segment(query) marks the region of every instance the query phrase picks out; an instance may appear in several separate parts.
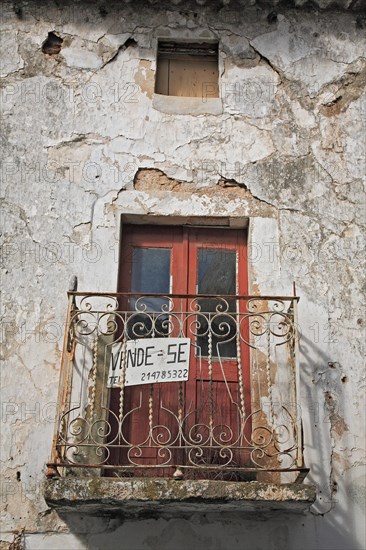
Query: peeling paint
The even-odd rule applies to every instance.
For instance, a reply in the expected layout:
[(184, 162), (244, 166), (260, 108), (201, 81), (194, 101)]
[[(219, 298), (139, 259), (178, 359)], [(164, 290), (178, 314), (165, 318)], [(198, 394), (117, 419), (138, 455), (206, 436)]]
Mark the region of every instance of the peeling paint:
[[(245, 545), (266, 550), (363, 549), (364, 388), (366, 379), (363, 364), (365, 333), (362, 275), (365, 243), (365, 41), (360, 2), (321, 0), (310, 5), (299, 0), (295, 9), (272, 1), (241, 5), (195, 2), (183, 5), (177, 1), (161, 5), (63, 3), (5, 3), (2, 14), (1, 64), (4, 150), (2, 168), (2, 275), (5, 296), (0, 309), (3, 331), (2, 408), (3, 530), (1, 548), (78, 548), (113, 548), (125, 539), (131, 548), (241, 548)], [(139, 222), (202, 223), (248, 228), (249, 289), (252, 294), (291, 294), (295, 280), (299, 301), (301, 392), (306, 464), (310, 467), (309, 482), (318, 485), (318, 498), (310, 513), (296, 520), (269, 517), (265, 523), (252, 517), (169, 519), (144, 520), (141, 524), (94, 517), (90, 522), (75, 514), (66, 520), (46, 507), (40, 488), (52, 440), (55, 402), (69, 279), (76, 274), (82, 291), (115, 291), (117, 283), (120, 223), (139, 218)], [(157, 41), (168, 36), (169, 40), (219, 40), (220, 98), (171, 98), (154, 94)], [(50, 32), (63, 40), (59, 53), (44, 54), (41, 49)]]

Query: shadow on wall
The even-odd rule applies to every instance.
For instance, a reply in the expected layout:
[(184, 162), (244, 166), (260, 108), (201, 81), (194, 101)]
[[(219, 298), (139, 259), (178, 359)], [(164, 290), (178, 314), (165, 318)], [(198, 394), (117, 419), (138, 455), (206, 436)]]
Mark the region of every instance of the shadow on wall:
[(48, 550), (66, 548), (76, 550), (256, 550), (364, 550), (359, 546), (353, 544), (348, 531), (336, 525), (327, 515), (323, 517), (283, 515), (262, 520), (252, 515), (237, 514), (233, 515), (207, 516), (202, 514), (193, 516), (189, 519), (147, 519), (139, 521), (124, 520), (116, 517), (104, 518), (89, 517), (70, 513), (68, 518), (63, 517), (71, 533), (63, 533), (31, 535), (26, 537), (26, 550)]
[(335, 452), (336, 442), (348, 428), (342, 418), (342, 412), (346, 406), (343, 389), (345, 381), (338, 364), (331, 361), (327, 354), (306, 337), (302, 335), (301, 346), (302, 402), (306, 404), (303, 414), (305, 418), (306, 464), (311, 468), (307, 481), (319, 486), (319, 497), (311, 510), (304, 515), (289, 515), (279, 512), (274, 515), (261, 516), (246, 513), (196, 514), (189, 518), (127, 520), (119, 516), (95, 517), (72, 513), (60, 515), (70, 531), (66, 534), (32, 535), (27, 536), (27, 550), (49, 550), (64, 547), (80, 550), (243, 550), (364, 550), (359, 537), (357, 542), (356, 529), (362, 527), (357, 521), (357, 515), (362, 520), (362, 507), (360, 499), (352, 498), (355, 482), (347, 482), (345, 477), (347, 456), (343, 457), (344, 463), (340, 472), (340, 459)]
[[(318, 497), (310, 511), (318, 523), (319, 549), (329, 550), (336, 549), (363, 550), (366, 546), (361, 546), (356, 534), (362, 527), (365, 504), (365, 476), (358, 492), (355, 482), (346, 475), (352, 466), (348, 458), (346, 446), (341, 444), (342, 435), (349, 430), (343, 416), (346, 407), (344, 385), (348, 378), (342, 373), (339, 363), (335, 362), (306, 336), (302, 335), (300, 343), (300, 353), (303, 360), (300, 364), (302, 405), (302, 415), (308, 428), (305, 432), (305, 461), (310, 470), (307, 480), (318, 486)], [(334, 450), (344, 448), (343, 454)], [(357, 523), (357, 516), (361, 523)]]

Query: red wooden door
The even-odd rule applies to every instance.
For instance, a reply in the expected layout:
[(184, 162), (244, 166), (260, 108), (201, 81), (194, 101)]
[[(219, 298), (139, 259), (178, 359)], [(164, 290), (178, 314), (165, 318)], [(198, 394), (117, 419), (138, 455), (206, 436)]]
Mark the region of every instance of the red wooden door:
[[(208, 465), (233, 465), (243, 466), (248, 458), (246, 453), (237, 449), (241, 446), (245, 446), (245, 437), (250, 438), (250, 423), (246, 421), (246, 429), (243, 433), (244, 420), (250, 413), (250, 383), (249, 350), (240, 336), (248, 340), (248, 325), (244, 317), (245, 305), (244, 300), (237, 300), (231, 296), (247, 295), (247, 257), (245, 232), (241, 230), (202, 229), (189, 229), (188, 272), (188, 293), (198, 295), (210, 295), (214, 297), (193, 299), (194, 303), (203, 314), (196, 317), (197, 327), (191, 337), (194, 343), (192, 347), (191, 362), (195, 367), (187, 384), (187, 406), (190, 397), (194, 403), (195, 412), (187, 425), (194, 441), (202, 437), (207, 443), (203, 449), (200, 463)], [(208, 322), (212, 328), (208, 332)], [(195, 309), (190, 302), (190, 309)]]
[[(181, 227), (172, 227), (127, 225), (123, 226), (118, 291), (122, 293), (135, 293), (143, 297), (121, 298), (119, 305), (119, 310), (132, 312), (128, 319), (126, 331), (129, 339), (174, 336), (176, 331), (169, 330), (167, 315), (163, 313), (164, 308), (172, 309), (175, 305), (171, 305), (168, 299), (161, 297), (144, 297), (145, 294), (160, 294), (164, 296), (181, 291), (186, 292), (187, 279), (186, 270), (181, 268), (187, 264), (185, 245), (183, 247)], [(168, 411), (176, 409), (179, 390), (178, 383), (163, 383), (128, 387), (124, 388), (124, 398), (123, 419), (118, 442), (122, 445), (122, 449), (112, 449), (110, 462), (114, 464), (140, 465), (147, 467), (172, 461), (171, 450), (162, 450), (159, 446), (175, 441), (178, 436), (178, 424)], [(110, 398), (110, 409), (118, 413), (120, 405), (120, 391), (112, 388)], [(114, 437), (119, 427), (111, 415), (112, 434)], [(164, 470), (148, 469), (154, 475), (164, 475)]]
[[(249, 350), (237, 336), (236, 323), (244, 309), (244, 302), (223, 296), (247, 295), (247, 265), (245, 232), (241, 230), (153, 226), (123, 226), (119, 286), (119, 292), (170, 294), (177, 295), (171, 299), (151, 297), (139, 302), (134, 298), (124, 299), (119, 308), (132, 311), (128, 338), (185, 336), (191, 339), (190, 373), (188, 382), (159, 383), (125, 388), (124, 403), (123, 439), (130, 445), (130, 449), (113, 452), (111, 457), (113, 464), (135, 464), (152, 467), (157, 464), (211, 465), (228, 463), (242, 465), (247, 458), (236, 449), (243, 444), (242, 419), (250, 413)], [(113, 389), (111, 393), (110, 409), (117, 411), (120, 404), (120, 391)], [(160, 314), (164, 307), (173, 314)], [(245, 335), (246, 327), (242, 324), (241, 333)], [(152, 468), (153, 475), (163, 475)], [(146, 314), (146, 309), (156, 313)]]

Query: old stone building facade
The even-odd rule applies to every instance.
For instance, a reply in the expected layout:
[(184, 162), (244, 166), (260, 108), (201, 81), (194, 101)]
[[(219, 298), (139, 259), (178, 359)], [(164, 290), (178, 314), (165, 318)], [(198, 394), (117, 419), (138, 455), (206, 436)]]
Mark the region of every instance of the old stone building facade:
[[(1, 7), (2, 197), (2, 416), (1, 420), (2, 506), (1, 549), (217, 549), (360, 550), (365, 548), (364, 395), (364, 293), (366, 20), (363, 0), (277, 2), (233, 0), (201, 1), (41, 2), (2, 2)], [(139, 465), (134, 443), (126, 456), (107, 458), (115, 421), (127, 414), (118, 389), (106, 387), (107, 349), (121, 332), (122, 310), (143, 312), (135, 298), (112, 297), (117, 292), (180, 294), (180, 331), (168, 329), (167, 319), (176, 319), (177, 298), (159, 298), (164, 316), (152, 336), (188, 336), (205, 349), (202, 411), (210, 395), (205, 430), (211, 430), (216, 414), (223, 415), (224, 401), (210, 402), (214, 391), (238, 391), (227, 407), (237, 407), (235, 426), (249, 445), (242, 462), (233, 460), (240, 452), (221, 431), (218, 464), (244, 464), (242, 478), (184, 477), (190, 463), (195, 467), (206, 451), (203, 431), (185, 436), (187, 456), (164, 442), (162, 427), (146, 466), (155, 466), (162, 449), (172, 457), (168, 477), (139, 475), (119, 465)], [(211, 279), (224, 280), (233, 259), (233, 285), (219, 292), (254, 297), (262, 303), (251, 310), (251, 298), (226, 303), (229, 330), (237, 329), (234, 351), (226, 351), (223, 364), (212, 352), (215, 335), (205, 343), (187, 327), (189, 315), (199, 315), (190, 302), (200, 291), (194, 253), (204, 235), (207, 251), (219, 249), (221, 258), (202, 293), (219, 293)], [(130, 243), (146, 242), (156, 251), (168, 234), (177, 257), (164, 289), (163, 257), (148, 264), (163, 287), (144, 287), (143, 263), (140, 286), (123, 274), (139, 260), (125, 256)], [(191, 414), (188, 383), (174, 382), (180, 389), (170, 402), (178, 426)], [(144, 412), (152, 427), (156, 408), (166, 411), (164, 392), (153, 402), (157, 383), (143, 394)], [(246, 366), (231, 382), (221, 372), (242, 359)], [(283, 442), (284, 411), (293, 422), (290, 447)], [(115, 305), (89, 306), (96, 293), (113, 300)], [(98, 310), (98, 329), (82, 314)], [(282, 473), (283, 458), (291, 458), (291, 472)], [(283, 422), (272, 428), (279, 403)], [(89, 448), (90, 432), (96, 421), (98, 432)], [(121, 354), (132, 336), (126, 328)], [(263, 445), (264, 434), (271, 433), (271, 447)], [(259, 428), (254, 412), (259, 409), (262, 424)], [(121, 248), (121, 239), (128, 234), (133, 236)], [(269, 337), (256, 346), (252, 338)], [(116, 406), (108, 399), (115, 392)], [(146, 330), (146, 317), (138, 330)]]

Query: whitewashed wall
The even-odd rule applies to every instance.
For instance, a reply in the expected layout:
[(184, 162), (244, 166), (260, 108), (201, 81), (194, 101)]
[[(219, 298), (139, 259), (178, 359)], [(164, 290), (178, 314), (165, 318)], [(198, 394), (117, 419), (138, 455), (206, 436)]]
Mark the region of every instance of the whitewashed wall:
[[(3, 297), (1, 308), (4, 364), (2, 370), (2, 540), (11, 542), (14, 530), (25, 530), (26, 549), (210, 549), (353, 550), (366, 548), (363, 515), (365, 503), (364, 450), (364, 371), (361, 349), (365, 339), (362, 296), (365, 207), (364, 197), (365, 155), (366, 73), (364, 20), (353, 12), (277, 9), (278, 19), (270, 24), (267, 19), (270, 8), (249, 7), (240, 9), (191, 6), (170, 7), (122, 5), (102, 9), (79, 2), (61, 7), (48, 3), (2, 4), (1, 66), (3, 123), (2, 188)], [(250, 275), (251, 292), (262, 294), (291, 294), (294, 280), (300, 300), (302, 406), (305, 422), (306, 460), (311, 472), (307, 481), (319, 485), (319, 498), (306, 517), (275, 517), (265, 523), (251, 517), (180, 520), (148, 520), (138, 523), (76, 516), (66, 523), (46, 507), (39, 489), (50, 450), (69, 277), (77, 274), (81, 291), (112, 291), (116, 289), (120, 216), (131, 213), (147, 216), (218, 216), (249, 221)], [(171, 39), (217, 39), (220, 43), (220, 74), (221, 100), (202, 102), (153, 97), (157, 39), (163, 37)], [(53, 57), (42, 53), (41, 46), (51, 31), (64, 39), (60, 54)], [(136, 46), (124, 46), (128, 37), (136, 40)], [(222, 178), (232, 180), (230, 187), (223, 187)]]

